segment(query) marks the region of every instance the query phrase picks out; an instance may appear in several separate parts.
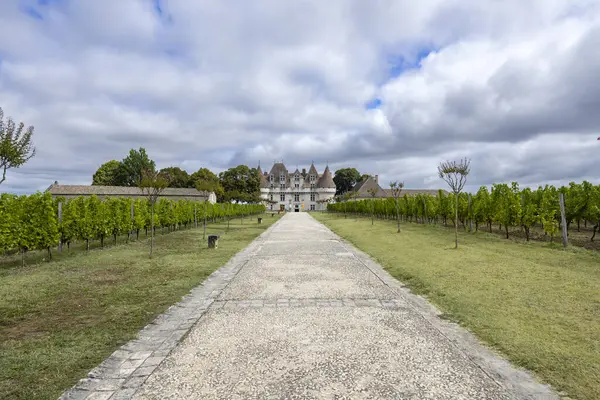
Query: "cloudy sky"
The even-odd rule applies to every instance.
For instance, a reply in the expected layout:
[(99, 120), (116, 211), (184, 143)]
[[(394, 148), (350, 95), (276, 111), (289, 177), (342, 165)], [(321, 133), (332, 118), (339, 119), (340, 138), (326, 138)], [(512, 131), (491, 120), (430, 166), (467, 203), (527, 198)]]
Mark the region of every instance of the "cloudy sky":
[(444, 183), (436, 177), (436, 164), (447, 159), (472, 158), (472, 169), (468, 189), (500, 181), (534, 185), (587, 179), (600, 184), (600, 59), (600, 0), (303, 0), (299, 1), (269, 0), (1, 0), (0, 5), (0, 105), (7, 115), (35, 126), (36, 157), (20, 169), (10, 170), (1, 191), (28, 192), (43, 190), (54, 181), (86, 185), (99, 164), (112, 159), (122, 160), (130, 148), (145, 147), (159, 167), (178, 166), (192, 172), (203, 166), (218, 171), (242, 163), (270, 168), (274, 159), (283, 160), (290, 169), (308, 167), (313, 159), (321, 171), (327, 162), (333, 170), (352, 165), (363, 173), (378, 174), (383, 183), (398, 179), (411, 188), (438, 188)]

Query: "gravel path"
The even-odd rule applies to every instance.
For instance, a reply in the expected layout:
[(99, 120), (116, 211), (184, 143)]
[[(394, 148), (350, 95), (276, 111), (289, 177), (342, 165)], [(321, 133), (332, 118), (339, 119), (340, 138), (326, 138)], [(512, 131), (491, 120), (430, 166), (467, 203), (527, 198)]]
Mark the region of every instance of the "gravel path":
[(483, 347), (465, 330), (439, 318), (439, 312), (420, 297), (413, 295), (367, 256), (346, 243), (305, 212), (285, 216), (175, 307), (141, 332), (139, 338), (114, 354), (87, 379), (65, 394), (65, 398), (126, 399), (476, 399), (558, 399), (547, 386), (536, 383), (527, 372), (518, 370)]

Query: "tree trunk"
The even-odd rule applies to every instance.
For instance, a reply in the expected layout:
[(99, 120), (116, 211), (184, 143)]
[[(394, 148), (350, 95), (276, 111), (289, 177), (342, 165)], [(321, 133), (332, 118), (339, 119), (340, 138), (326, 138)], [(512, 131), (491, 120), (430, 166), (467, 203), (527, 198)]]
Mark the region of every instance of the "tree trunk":
[(458, 247), (458, 194), (456, 194), (456, 198), (455, 217), (455, 249), (459, 248)]
[(580, 220), (577, 220), (577, 231), (580, 232)]
[(489, 225), (489, 232), (492, 233), (492, 223), (490, 220)]
[(104, 235), (101, 235), (100, 239), (101, 243), (101, 246), (103, 249), (104, 245)]
[(154, 217), (153, 219), (154, 213), (154, 203), (151, 203), (151, 228), (150, 247), (150, 258), (152, 258), (153, 251), (153, 247), (154, 229)]
[(509, 239), (509, 235), (508, 226), (506, 223), (505, 226), (506, 239)]
[(86, 251), (89, 251), (90, 246), (89, 241), (89, 239), (86, 239)]
[(48, 255), (49, 260), (52, 260), (52, 255), (51, 248), (50, 245), (47, 249)]
[(530, 228), (528, 226), (524, 225), (523, 224), (524, 231), (525, 229), (526, 241), (529, 241), (530, 239), (529, 232), (530, 234)]
[(591, 238), (591, 240), (593, 243), (596, 233), (600, 227), (600, 221), (598, 221), (598, 222), (593, 228), (593, 234)]

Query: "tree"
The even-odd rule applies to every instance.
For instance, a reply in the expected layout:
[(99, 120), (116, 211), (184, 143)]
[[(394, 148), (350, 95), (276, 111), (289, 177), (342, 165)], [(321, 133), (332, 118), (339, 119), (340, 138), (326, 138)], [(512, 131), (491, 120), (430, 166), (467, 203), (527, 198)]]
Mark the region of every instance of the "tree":
[(399, 201), (402, 190), (404, 186), (403, 182), (394, 181), (389, 183), (390, 187), (390, 188), (394, 201), (396, 214), (397, 224), (397, 233), (400, 233), (400, 206)]
[(161, 193), (168, 187), (169, 183), (165, 177), (153, 169), (148, 168), (142, 171), (138, 185), (142, 192), (147, 198), (150, 208), (150, 225), (151, 229), (150, 252), (150, 258), (152, 257), (155, 220), (154, 215), (154, 207), (157, 200)]
[(98, 169), (93, 176), (92, 185), (107, 186), (113, 186), (117, 184), (117, 175), (121, 162), (115, 160), (111, 160), (101, 165)]
[(470, 171), (470, 161), (466, 158), (458, 162), (454, 161), (442, 162), (438, 167), (439, 177), (443, 179), (448, 184), (455, 196), (455, 248), (458, 248), (458, 198), (460, 193), (464, 187), (468, 175)]
[(354, 168), (343, 168), (336, 171), (334, 175), (333, 180), (336, 186), (336, 196), (350, 191), (361, 179), (361, 174)]
[(237, 167), (231, 168), (219, 174), (219, 179), (224, 191), (224, 200), (229, 201), (234, 200), (244, 202), (256, 202), (260, 201), (260, 177), (257, 168), (250, 168), (245, 165), (238, 165)]
[(138, 150), (131, 149), (128, 156), (123, 159), (117, 171), (116, 182), (116, 186), (138, 186), (141, 181), (147, 177), (144, 177), (145, 171), (156, 171), (155, 162), (148, 157), (145, 149), (140, 147), (140, 149)]
[(178, 167), (168, 167), (160, 170), (160, 174), (164, 176), (169, 183), (169, 187), (176, 188), (184, 188), (189, 187), (190, 183), (190, 177), (188, 173), (184, 170)]
[(218, 176), (208, 169), (206, 168), (201, 168), (195, 172), (190, 175), (189, 183), (189, 187), (193, 187), (196, 188), (198, 182), (214, 182), (217, 184), (213, 186), (211, 191), (213, 191), (217, 197), (218, 201), (224, 201), (224, 190), (222, 186)]
[(2, 169), (2, 176), (0, 179), (0, 184), (4, 182), (6, 178), (6, 173), (9, 168), (18, 168), (24, 164), (35, 155), (36, 150), (32, 142), (32, 138), (34, 131), (34, 127), (30, 126), (25, 129), (25, 124), (22, 122), (17, 126), (10, 116), (5, 123), (3, 109), (0, 106), (0, 169)]

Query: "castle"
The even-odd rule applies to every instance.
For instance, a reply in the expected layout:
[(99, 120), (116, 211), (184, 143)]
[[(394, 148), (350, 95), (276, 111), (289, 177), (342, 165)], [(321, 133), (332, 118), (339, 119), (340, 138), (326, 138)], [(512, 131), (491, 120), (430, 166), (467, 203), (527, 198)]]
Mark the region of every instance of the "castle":
[(290, 173), (282, 162), (279, 163), (275, 162), (269, 173), (262, 171), (259, 164), (258, 170), (261, 181), (261, 197), (266, 204), (267, 210), (288, 211), (300, 212), (301, 211), (319, 211), (326, 210), (327, 202), (334, 198), (336, 191), (336, 187), (328, 165), (321, 176), (315, 167), (313, 162), (307, 173), (304, 168), (301, 173), (297, 168), (294, 172)]

